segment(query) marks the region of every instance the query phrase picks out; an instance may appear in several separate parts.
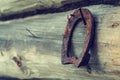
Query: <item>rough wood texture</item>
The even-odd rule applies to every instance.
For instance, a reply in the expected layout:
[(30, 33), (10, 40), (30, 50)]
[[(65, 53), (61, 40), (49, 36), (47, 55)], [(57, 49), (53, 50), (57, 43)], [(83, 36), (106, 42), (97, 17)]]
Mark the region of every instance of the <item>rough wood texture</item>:
[[(93, 71), (92, 74), (88, 74), (84, 68), (77, 68), (73, 65), (62, 65), (61, 62), (61, 47), (62, 35), (65, 29), (66, 24), (67, 20), (67, 15), (72, 13), (73, 11), (43, 15), (38, 15), (33, 17), (29, 17), (24, 19), (12, 20), (10, 21), (0, 22), (0, 53), (1, 51), (0, 60), (0, 75), (2, 76), (6, 76), (22, 78), (45, 78), (58, 79), (85, 80), (111, 80), (115, 79), (118, 80), (120, 71), (119, 70), (120, 66), (119, 57), (120, 57), (119, 52), (119, 32), (119, 11), (120, 13), (119, 7), (106, 6), (102, 5), (97, 5), (99, 6), (92, 6), (86, 7), (94, 14), (96, 21), (96, 36), (94, 46), (92, 52), (91, 50), (92, 57), (90, 63), (91, 66)], [(78, 27), (75, 34), (74, 40), (76, 52), (80, 53), (81, 46), (84, 40), (83, 38), (84, 36), (84, 32), (82, 27)], [(22, 67), (18, 67), (16, 63), (12, 59), (13, 57), (17, 57), (22, 63)], [(104, 73), (104, 71), (112, 71), (109, 73)], [(115, 23), (114, 25), (112, 24)]]
[(44, 13), (52, 12), (56, 12), (65, 11), (77, 8), (79, 7), (92, 5), (97, 4), (106, 4), (119, 5), (120, 1), (118, 0), (56, 0), (58, 1), (54, 0), (28, 0), (30, 1), (26, 0), (6, 0), (2, 1), (4, 0), (0, 0), (0, 20), (5, 20), (17, 18), (21, 18), (33, 15)]
[(3, 0), (5, 1), (1, 0), (0, 1), (0, 5), (1, 3), (0, 8), (0, 13), (1, 15), (0, 16), (3, 16), (17, 13), (21, 13), (22, 12), (23, 13), (24, 12), (36, 10), (36, 11), (40, 9), (41, 11), (42, 9), (55, 8), (62, 7), (63, 5), (68, 4), (75, 2), (81, 1), (83, 0), (73, 0), (75, 1), (71, 0), (56, 0), (58, 1), (54, 0), (28, 0), (30, 1), (26, 0)]
[(120, 35), (120, 21), (119, 17), (120, 19), (119, 13), (120, 15), (120, 10), (119, 8), (115, 8), (111, 11), (110, 11), (104, 15), (104, 17), (102, 21), (102, 23), (98, 31), (97, 32), (98, 37), (97, 35), (98, 48), (98, 52), (100, 63), (102, 64), (102, 68), (105, 68), (105, 70), (112, 71), (119, 71), (120, 65), (120, 57), (119, 59), (120, 55), (119, 53), (120, 51), (120, 41), (119, 43), (120, 38), (119, 33)]

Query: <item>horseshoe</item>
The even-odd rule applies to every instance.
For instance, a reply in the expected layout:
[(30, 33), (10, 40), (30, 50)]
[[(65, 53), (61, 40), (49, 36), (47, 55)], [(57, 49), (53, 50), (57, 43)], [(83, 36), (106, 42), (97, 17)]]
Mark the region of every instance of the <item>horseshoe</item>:
[[(61, 50), (62, 55), (61, 56), (61, 60), (62, 64), (73, 64), (77, 67), (88, 65), (89, 60), (90, 58), (90, 54), (88, 53), (92, 45), (92, 43), (94, 35), (94, 21), (93, 17), (91, 13), (88, 9), (82, 8), (78, 8), (80, 9), (77, 9), (73, 12), (68, 19), (68, 20), (65, 32), (64, 32), (63, 36), (62, 51)], [(69, 51), (72, 43), (71, 42), (73, 33), (76, 26), (81, 20), (82, 20), (86, 28), (85, 33), (85, 38), (84, 45), (83, 45), (81, 53), (79, 57), (75, 56), (76, 55), (70, 56), (70, 55)]]

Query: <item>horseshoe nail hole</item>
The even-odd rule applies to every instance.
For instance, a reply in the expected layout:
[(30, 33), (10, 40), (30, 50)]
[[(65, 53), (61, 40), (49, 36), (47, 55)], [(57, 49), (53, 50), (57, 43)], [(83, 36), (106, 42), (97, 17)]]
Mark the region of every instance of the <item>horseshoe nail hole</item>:
[(113, 23), (111, 27), (114, 28), (118, 27), (119, 25), (119, 23)]

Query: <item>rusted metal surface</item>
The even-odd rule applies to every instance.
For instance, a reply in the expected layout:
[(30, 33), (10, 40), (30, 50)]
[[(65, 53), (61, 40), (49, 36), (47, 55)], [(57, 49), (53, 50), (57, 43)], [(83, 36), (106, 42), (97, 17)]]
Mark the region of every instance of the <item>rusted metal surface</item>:
[[(74, 13), (69, 16), (71, 17), (68, 17), (68, 20), (66, 29), (63, 35), (63, 39), (62, 50), (62, 64), (76, 64), (74, 65), (78, 67), (88, 65), (89, 60), (90, 58), (90, 54), (88, 53), (91, 47), (92, 41), (93, 41), (94, 33), (94, 21), (91, 13), (88, 9), (82, 8), (78, 8), (80, 9), (77, 9), (73, 12)], [(84, 24), (86, 28), (85, 31), (85, 39), (82, 51), (80, 51), (81, 53), (79, 57), (78, 57), (74, 55), (75, 56), (70, 56), (70, 55), (69, 51), (72, 43), (71, 42), (72, 37), (74, 30), (74, 29), (76, 26), (76, 25), (79, 21), (83, 21)]]

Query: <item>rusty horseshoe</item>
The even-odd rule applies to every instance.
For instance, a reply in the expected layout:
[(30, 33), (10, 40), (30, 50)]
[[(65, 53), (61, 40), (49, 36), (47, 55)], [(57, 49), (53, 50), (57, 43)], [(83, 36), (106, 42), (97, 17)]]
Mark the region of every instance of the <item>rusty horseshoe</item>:
[[(68, 20), (65, 32), (64, 31), (63, 38), (62, 49), (61, 54), (62, 52), (61, 56), (61, 60), (62, 64), (73, 64), (77, 67), (83, 66), (88, 64), (90, 57), (89, 51), (91, 47), (94, 35), (94, 21), (93, 17), (91, 13), (88, 9), (84, 8), (81, 8), (77, 9), (73, 12), (74, 13), (69, 16), (71, 17), (68, 17)], [(69, 49), (70, 51), (70, 47), (72, 43), (71, 44), (72, 35), (74, 31), (74, 29), (80, 20), (82, 20), (86, 28), (85, 33), (85, 38), (84, 45), (83, 45), (81, 53), (79, 57), (73, 56), (75, 55), (71, 56), (70, 57)]]

